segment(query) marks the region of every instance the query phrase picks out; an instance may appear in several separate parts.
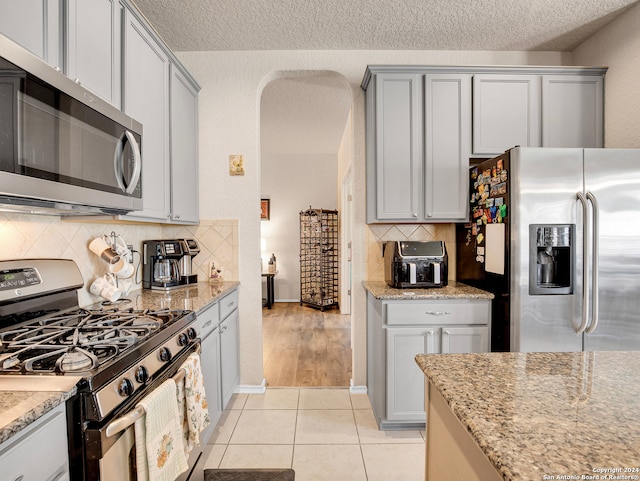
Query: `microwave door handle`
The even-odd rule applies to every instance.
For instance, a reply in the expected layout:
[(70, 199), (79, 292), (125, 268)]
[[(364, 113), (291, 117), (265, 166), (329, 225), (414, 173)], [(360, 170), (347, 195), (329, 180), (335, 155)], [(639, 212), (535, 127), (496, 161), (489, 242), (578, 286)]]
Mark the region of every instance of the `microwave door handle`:
[[(117, 182), (120, 187), (125, 193), (130, 194), (134, 191), (138, 183), (141, 173), (141, 158), (139, 145), (130, 131), (126, 131), (119, 141), (114, 154), (114, 168)], [(127, 141), (130, 144), (134, 159), (134, 169), (130, 179), (127, 181), (124, 177), (124, 146)]]
[(599, 319), (598, 314), (599, 306), (599, 294), (598, 290), (599, 263), (599, 205), (597, 199), (591, 192), (587, 192), (586, 196), (593, 206), (592, 223), (593, 221), (592, 234), (592, 320), (590, 326), (584, 331), (588, 334), (592, 333), (597, 327)]

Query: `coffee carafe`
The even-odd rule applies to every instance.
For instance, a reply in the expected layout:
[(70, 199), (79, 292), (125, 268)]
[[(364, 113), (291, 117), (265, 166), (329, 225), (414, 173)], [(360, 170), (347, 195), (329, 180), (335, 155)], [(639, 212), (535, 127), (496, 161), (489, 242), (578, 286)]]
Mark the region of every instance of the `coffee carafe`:
[(183, 254), (182, 242), (175, 240), (149, 240), (143, 242), (143, 288), (155, 290), (168, 290), (181, 287), (179, 262)]

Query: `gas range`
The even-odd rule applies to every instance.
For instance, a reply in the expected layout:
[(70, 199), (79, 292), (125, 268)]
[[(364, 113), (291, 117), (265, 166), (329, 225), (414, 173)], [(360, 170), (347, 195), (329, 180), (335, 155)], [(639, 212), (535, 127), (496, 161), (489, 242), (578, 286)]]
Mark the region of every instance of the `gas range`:
[(74, 261), (57, 259), (28, 259), (16, 261), (0, 261), (0, 379), (76, 379), (77, 394), (67, 401), (69, 448), (73, 480), (101, 480), (100, 461), (118, 437), (107, 434), (107, 427), (116, 419), (133, 410), (137, 403), (169, 377), (174, 376), (190, 354), (199, 350), (200, 342), (195, 327), (196, 314), (189, 310), (141, 310), (128, 307), (127, 302), (114, 305), (98, 305), (82, 308), (78, 307), (77, 290), (85, 284)]

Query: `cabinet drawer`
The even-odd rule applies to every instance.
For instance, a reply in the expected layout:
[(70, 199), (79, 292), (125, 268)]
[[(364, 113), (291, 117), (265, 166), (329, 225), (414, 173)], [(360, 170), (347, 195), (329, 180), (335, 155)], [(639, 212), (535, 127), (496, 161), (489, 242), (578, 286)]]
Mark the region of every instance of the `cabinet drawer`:
[(226, 296), (219, 302), (220, 308), (220, 319), (223, 320), (231, 314), (235, 310), (238, 308), (238, 291), (234, 290), (233, 292)]
[(219, 305), (220, 304), (216, 303), (197, 313), (196, 328), (199, 338), (204, 339), (219, 323), (220, 320)]
[[(0, 446), (0, 466), (2, 466), (2, 479), (47, 480), (56, 479), (68, 470), (67, 461), (68, 457), (65, 413), (63, 405), (44, 416), (8, 440)], [(33, 462), (35, 453), (37, 453), (37, 462)], [(46, 445), (46, 449), (41, 448)]]
[(453, 324), (488, 324), (490, 320), (490, 301), (486, 300), (454, 300), (425, 302), (407, 301), (387, 302), (385, 311), (387, 325), (427, 325), (436, 324), (440, 325)]

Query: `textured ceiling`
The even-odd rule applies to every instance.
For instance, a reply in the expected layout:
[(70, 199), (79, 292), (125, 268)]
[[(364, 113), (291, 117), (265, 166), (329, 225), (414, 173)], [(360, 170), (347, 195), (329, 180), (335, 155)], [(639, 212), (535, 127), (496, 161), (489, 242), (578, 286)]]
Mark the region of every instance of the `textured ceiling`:
[[(133, 0), (173, 51), (300, 50), (547, 50), (570, 51), (638, 0)], [(265, 88), (261, 101), (261, 150), (263, 154), (303, 154), (336, 153), (342, 135), (350, 104), (349, 89), (331, 76), (311, 74), (303, 77), (276, 80)]]
[(173, 51), (333, 49), (358, 50), (546, 50), (570, 51), (638, 0), (133, 0)]

